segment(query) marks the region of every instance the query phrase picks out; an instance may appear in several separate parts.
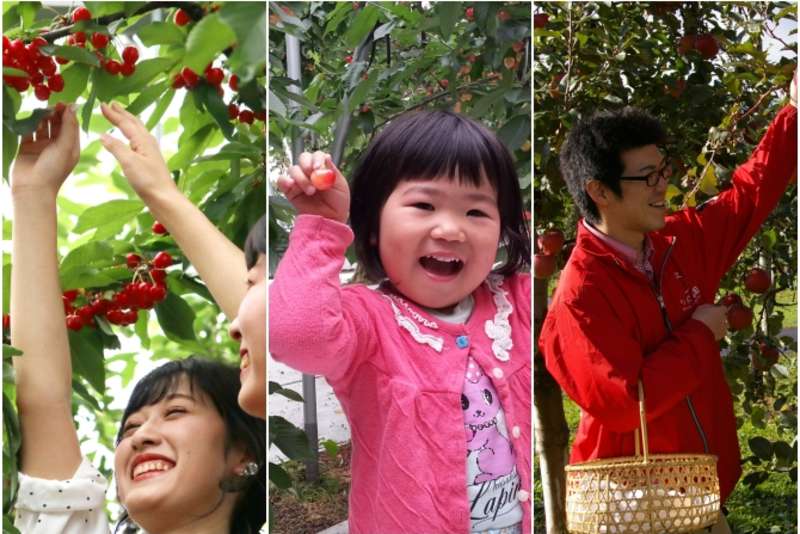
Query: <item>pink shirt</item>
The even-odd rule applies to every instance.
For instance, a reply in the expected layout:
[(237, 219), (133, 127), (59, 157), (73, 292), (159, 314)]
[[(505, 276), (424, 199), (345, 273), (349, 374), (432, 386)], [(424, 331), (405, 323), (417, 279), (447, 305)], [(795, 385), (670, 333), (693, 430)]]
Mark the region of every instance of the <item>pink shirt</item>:
[(334, 389), (350, 424), (353, 443), (349, 527), (353, 534), (468, 533), (470, 525), (466, 475), (465, 427), (461, 399), (468, 359), (473, 358), (489, 376), (501, 401), (522, 489), (516, 493), (523, 507), (523, 533), (531, 529), (530, 487), (531, 459), (531, 368), (530, 275), (492, 276), (473, 293), (475, 308), (465, 324), (444, 323), (402, 297), (358, 285), (340, 287), (339, 274), (353, 232), (347, 226), (322, 217), (302, 215), (297, 218), (288, 247), (270, 287), (270, 352), (274, 358), (304, 372), (324, 375)]

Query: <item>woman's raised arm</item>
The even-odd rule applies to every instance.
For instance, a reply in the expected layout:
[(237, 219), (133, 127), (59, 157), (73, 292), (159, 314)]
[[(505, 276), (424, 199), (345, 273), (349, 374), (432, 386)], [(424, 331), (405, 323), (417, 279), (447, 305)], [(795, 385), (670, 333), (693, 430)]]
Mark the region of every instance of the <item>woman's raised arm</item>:
[(147, 205), (154, 217), (165, 226), (206, 284), (215, 300), (228, 318), (234, 319), (246, 292), (246, 285), (240, 282), (246, 279), (247, 271), (244, 253), (213, 225), (203, 213), (180, 192), (171, 178), (157, 141), (138, 118), (125, 110), (117, 102), (110, 105), (102, 104), (101, 109), (105, 117), (118, 128), (130, 142), (129, 146), (122, 142), (107, 135), (101, 137), (102, 143), (120, 163), (124, 174), (136, 192)]
[(30, 476), (52, 479), (66, 479), (72, 477), (81, 462), (81, 453), (71, 410), (72, 386), (72, 370), (58, 270), (56, 228), (56, 199), (59, 189), (78, 161), (80, 149), (78, 125), (74, 109), (59, 105), (51, 116), (43, 120), (34, 134), (23, 138), (12, 172), (13, 230), (13, 261), (10, 302), (12, 345), (23, 351), (23, 355), (14, 359), (17, 387), (17, 401), (22, 431), (21, 470)]

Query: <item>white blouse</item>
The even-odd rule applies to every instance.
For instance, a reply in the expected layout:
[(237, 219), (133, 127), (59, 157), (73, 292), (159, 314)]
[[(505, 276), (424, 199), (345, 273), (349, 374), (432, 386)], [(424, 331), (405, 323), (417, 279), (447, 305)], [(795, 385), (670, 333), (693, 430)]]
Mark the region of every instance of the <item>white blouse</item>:
[(19, 488), (16, 506), (17, 513), (15, 524), (22, 534), (110, 534), (110, 529), (104, 508), (106, 490), (108, 483), (101, 473), (84, 457), (72, 479), (64, 480), (53, 480), (30, 477), (23, 473), (19, 474)]

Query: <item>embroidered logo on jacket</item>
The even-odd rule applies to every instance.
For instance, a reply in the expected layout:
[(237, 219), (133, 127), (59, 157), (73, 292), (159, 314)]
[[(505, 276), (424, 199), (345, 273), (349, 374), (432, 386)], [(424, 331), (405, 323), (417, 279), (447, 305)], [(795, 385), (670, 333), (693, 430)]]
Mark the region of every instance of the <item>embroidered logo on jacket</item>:
[(700, 290), (697, 286), (693, 286), (685, 290), (681, 296), (680, 301), (681, 306), (683, 311), (687, 311), (695, 307), (700, 303), (701, 298), (701, 294)]

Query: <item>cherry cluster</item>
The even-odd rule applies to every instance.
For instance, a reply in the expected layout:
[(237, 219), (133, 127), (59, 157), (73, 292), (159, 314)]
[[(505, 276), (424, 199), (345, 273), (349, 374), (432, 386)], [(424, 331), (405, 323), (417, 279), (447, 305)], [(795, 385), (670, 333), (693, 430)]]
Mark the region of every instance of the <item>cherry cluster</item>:
[[(228, 115), (231, 120), (238, 120), (243, 123), (249, 124), (253, 124), (255, 119), (266, 121), (266, 111), (262, 110), (257, 112), (247, 109), (242, 109), (232, 101), (228, 106)], [(201, 81), (201, 77), (188, 67), (183, 67), (179, 73), (177, 73), (173, 79), (172, 87), (175, 89), (185, 88), (192, 91)], [(210, 64), (205, 68), (202, 80), (209, 85), (216, 88), (217, 94), (221, 97), (225, 94), (222, 85), (225, 79), (225, 72), (221, 69)], [(228, 85), (232, 91), (238, 92), (238, 85), (239, 81), (237, 75), (233, 74), (229, 78)]]
[[(86, 33), (82, 31), (75, 31), (66, 40), (66, 45), (86, 48), (88, 41), (93, 47), (103, 69), (111, 75), (131, 76), (135, 71), (135, 66), (139, 56), (139, 50), (133, 46), (126, 46), (120, 55), (124, 61), (121, 62), (108, 56), (104, 52), (110, 40), (110, 36), (106, 33), (96, 32), (87, 37)], [(77, 23), (84, 20), (89, 20), (93, 17), (86, 7), (79, 7), (72, 12), (72, 22)], [(63, 64), (69, 62), (64, 58), (57, 57), (56, 62)]]
[(27, 44), (21, 39), (10, 40), (7, 36), (3, 36), (2, 52), (3, 56), (3, 66), (17, 69), (27, 73), (26, 77), (21, 76), (3, 75), (3, 80), (5, 84), (12, 87), (21, 93), (32, 87), (37, 99), (44, 101), (49, 99), (51, 92), (61, 92), (64, 88), (64, 79), (58, 71), (57, 65), (53, 58), (42, 54), (39, 48), (49, 44), (47, 40), (42, 37), (36, 37)]
[(105, 292), (93, 292), (74, 289), (63, 292), (63, 301), (67, 328), (77, 331), (86, 326), (95, 327), (94, 317), (104, 317), (109, 323), (124, 326), (136, 323), (139, 309), (151, 309), (156, 303), (165, 299), (167, 294), (165, 268), (173, 264), (173, 259), (169, 253), (160, 250), (150, 261), (144, 260), (139, 254), (131, 253), (126, 256), (126, 265), (135, 272), (132, 281), (124, 285), (121, 290), (107, 298)]

